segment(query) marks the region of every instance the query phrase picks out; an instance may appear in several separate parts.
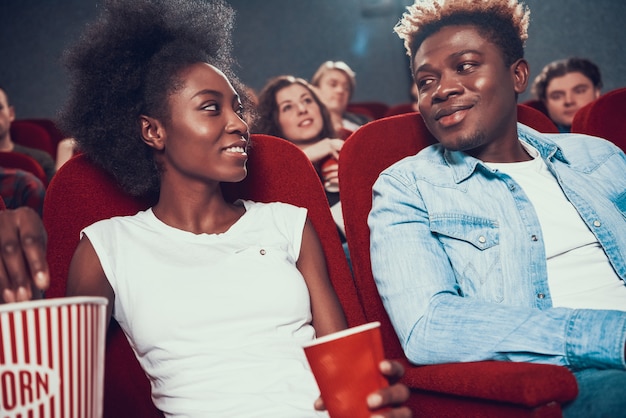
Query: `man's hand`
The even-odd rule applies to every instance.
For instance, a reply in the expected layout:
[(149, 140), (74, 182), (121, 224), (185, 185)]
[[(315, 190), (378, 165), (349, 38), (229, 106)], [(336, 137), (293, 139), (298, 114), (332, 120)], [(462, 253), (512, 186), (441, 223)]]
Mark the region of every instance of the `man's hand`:
[(41, 298), (42, 292), (48, 288), (50, 279), (46, 256), (47, 235), (40, 217), (35, 211), (27, 207), (22, 207), (17, 209), (0, 211), (0, 302), (15, 302)]

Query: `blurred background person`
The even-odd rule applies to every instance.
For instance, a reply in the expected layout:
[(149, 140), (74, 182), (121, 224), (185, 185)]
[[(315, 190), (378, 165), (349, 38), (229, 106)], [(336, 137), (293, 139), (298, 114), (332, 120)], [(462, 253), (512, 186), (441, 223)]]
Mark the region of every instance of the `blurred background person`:
[(545, 66), (535, 79), (532, 88), (533, 95), (545, 105), (548, 115), (563, 134), (570, 131), (575, 112), (600, 96), (602, 85), (601, 73), (597, 65), (587, 59), (575, 57), (571, 57), (563, 60), (554, 61)]
[(338, 160), (340, 151), (350, 131), (340, 128), (340, 132), (336, 131), (331, 120), (330, 112), (306, 80), (289, 75), (282, 75), (273, 78), (265, 85), (259, 94), (256, 119), (252, 131), (256, 133), (268, 134), (285, 139), (293, 143), (305, 153), (317, 171), (324, 185), (333, 216), (341, 234), (342, 241), (345, 242), (345, 237), (339, 197), (338, 168)]
[(55, 163), (56, 167), (57, 172), (63, 164), (64, 165), (76, 152), (76, 142), (74, 138), (65, 138), (57, 143), (57, 155)]
[(356, 86), (356, 74), (344, 61), (326, 61), (316, 71), (311, 80), (311, 84), (316, 88), (316, 92), (328, 109), (330, 113), (334, 128), (337, 130), (343, 128), (353, 132), (362, 125), (370, 121), (370, 118), (364, 115), (347, 112), (347, 107), (354, 93)]
[(10, 129), (11, 124), (15, 119), (15, 108), (10, 104), (8, 95), (3, 87), (0, 87), (0, 151), (9, 152), (14, 152), (26, 155), (34, 159), (43, 169), (49, 182), (56, 171), (55, 166), (55, 162), (49, 154), (41, 150), (28, 147), (15, 143), (12, 139)]

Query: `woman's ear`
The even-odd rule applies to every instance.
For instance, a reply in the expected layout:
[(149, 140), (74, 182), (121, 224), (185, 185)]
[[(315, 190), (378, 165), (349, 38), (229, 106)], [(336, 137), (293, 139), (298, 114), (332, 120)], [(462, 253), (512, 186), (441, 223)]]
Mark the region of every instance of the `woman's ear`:
[(156, 150), (163, 150), (165, 143), (165, 130), (163, 126), (160, 121), (154, 118), (144, 115), (140, 115), (140, 121), (142, 138), (145, 143)]

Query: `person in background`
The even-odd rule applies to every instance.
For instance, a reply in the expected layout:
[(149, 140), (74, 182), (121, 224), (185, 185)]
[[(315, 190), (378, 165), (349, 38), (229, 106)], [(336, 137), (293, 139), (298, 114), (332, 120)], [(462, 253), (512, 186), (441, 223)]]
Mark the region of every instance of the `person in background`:
[(57, 171), (75, 154), (76, 150), (76, 142), (74, 138), (63, 138), (57, 145), (57, 154), (56, 158), (55, 167)]
[(570, 132), (573, 119), (576, 112), (581, 108), (600, 96), (603, 84), (600, 71), (597, 65), (587, 59), (575, 57), (555, 61), (546, 65), (535, 79), (531, 89), (534, 97), (545, 105), (548, 115), (557, 126), (562, 133)]
[(584, 135), (564, 134), (543, 134), (517, 122), (517, 98), (528, 87), (529, 69), (524, 53), (530, 10), (519, 0), (417, 0), (406, 12), (396, 28), (410, 57), (411, 71), (418, 89), (420, 115), (438, 142), (382, 171), (373, 188), (373, 203), (369, 218), (372, 270), (382, 299), (409, 360), (417, 365), (490, 360), (544, 363), (569, 367), (578, 382), (579, 393), (576, 400), (564, 406), (564, 417), (622, 416), (626, 408), (626, 283), (626, 155), (609, 141)]
[[(105, 0), (101, 13), (66, 55), (71, 81), (70, 99), (60, 115), (60, 126), (77, 141), (82, 153), (113, 176), (127, 193), (136, 196), (153, 196), (156, 204), (143, 212), (99, 221), (84, 229), (69, 268), (67, 296), (101, 296), (108, 299), (107, 313), (119, 322), (151, 383), (153, 403), (168, 417), (207, 416), (327, 416), (315, 402), (319, 392), (301, 347), (304, 342), (346, 327), (345, 318), (329, 279), (320, 242), (305, 209), (278, 202), (226, 201), (221, 192), (221, 182), (238, 182), (246, 177), (250, 135), (244, 117), (246, 99), (239, 95), (240, 82), (232, 72), (231, 39), (234, 12), (224, 1), (200, 2), (193, 0)], [(409, 408), (398, 406), (385, 413), (375, 411), (381, 406), (401, 405), (409, 397), (406, 386), (395, 383), (365, 399), (375, 416), (410, 417)], [(24, 283), (24, 278), (9, 282), (0, 271), (0, 288), (5, 303), (29, 298), (39, 281)], [(393, 383), (404, 371), (398, 362), (383, 361), (381, 368)], [(9, 227), (15, 218), (0, 212), (0, 228)]]
[(49, 154), (41, 150), (23, 146), (14, 142), (11, 137), (10, 128), (11, 123), (15, 120), (15, 108), (10, 104), (8, 95), (3, 87), (0, 86), (0, 151), (21, 153), (27, 155), (37, 161), (44, 171), (48, 180), (51, 180), (56, 171), (55, 166), (55, 162)]
[(317, 70), (311, 79), (311, 84), (316, 88), (316, 92), (328, 109), (330, 113), (332, 122), (335, 130), (345, 129), (352, 132), (371, 120), (367, 116), (349, 112), (347, 111), (347, 107), (354, 93), (356, 86), (356, 76), (353, 70), (343, 61), (325, 61)]
[(15, 209), (19, 207), (26, 206), (32, 208), (41, 216), (43, 212), (43, 205), (46, 189), (44, 185), (38, 177), (31, 173), (23, 170), (0, 167), (0, 195), (4, 202), (7, 209)]
[(276, 136), (290, 141), (304, 152), (317, 170), (324, 185), (333, 216), (341, 234), (342, 240), (345, 244), (344, 223), (340, 205), (338, 175), (338, 161), (340, 151), (349, 132), (341, 128), (339, 136), (333, 125), (329, 111), (310, 85), (306, 80), (289, 75), (283, 75), (272, 78), (263, 88), (258, 96), (257, 115), (253, 128), (253, 132)]

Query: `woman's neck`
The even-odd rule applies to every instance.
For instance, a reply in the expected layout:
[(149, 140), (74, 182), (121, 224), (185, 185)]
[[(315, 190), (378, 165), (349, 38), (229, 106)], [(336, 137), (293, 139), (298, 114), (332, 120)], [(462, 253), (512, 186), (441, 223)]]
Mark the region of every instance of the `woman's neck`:
[(169, 226), (197, 234), (203, 233), (212, 234), (225, 232), (246, 212), (243, 206), (226, 202), (222, 194), (220, 186), (217, 182), (215, 187), (196, 185), (192, 187), (170, 187), (166, 184), (161, 185), (159, 200), (152, 208), (156, 217)]

